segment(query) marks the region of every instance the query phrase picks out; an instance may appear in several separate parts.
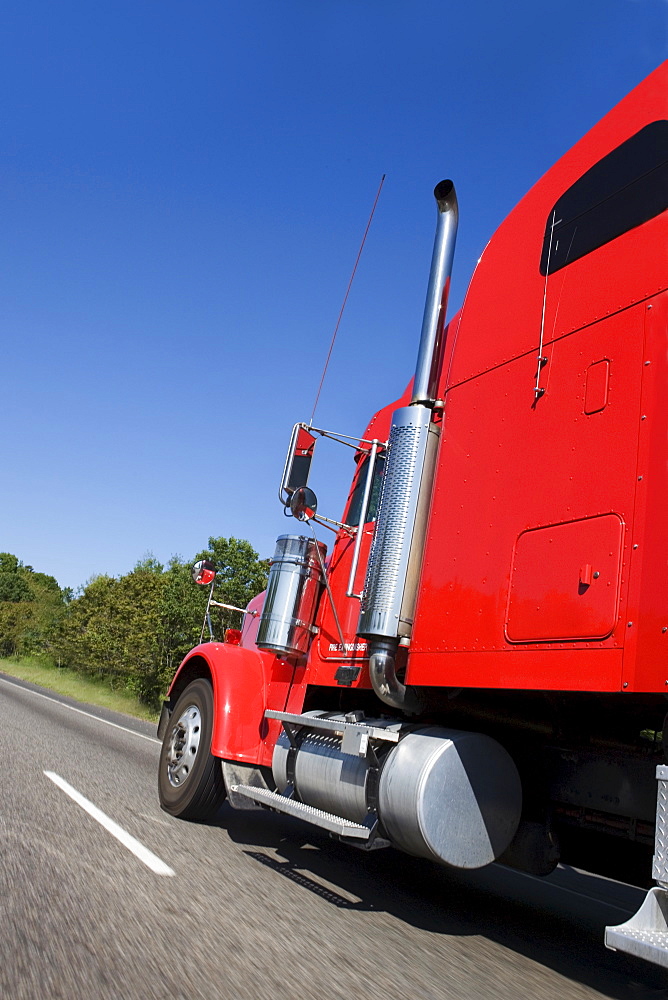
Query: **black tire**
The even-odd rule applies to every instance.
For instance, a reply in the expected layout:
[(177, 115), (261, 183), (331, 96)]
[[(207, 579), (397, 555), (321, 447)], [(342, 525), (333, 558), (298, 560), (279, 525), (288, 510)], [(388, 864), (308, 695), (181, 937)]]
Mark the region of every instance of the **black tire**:
[(165, 811), (179, 818), (202, 821), (212, 819), (218, 811), (226, 795), (220, 759), (213, 756), (210, 751), (213, 725), (214, 703), (212, 688), (207, 680), (199, 678), (189, 684), (178, 699), (167, 725), (160, 755), (158, 784), (160, 804)]

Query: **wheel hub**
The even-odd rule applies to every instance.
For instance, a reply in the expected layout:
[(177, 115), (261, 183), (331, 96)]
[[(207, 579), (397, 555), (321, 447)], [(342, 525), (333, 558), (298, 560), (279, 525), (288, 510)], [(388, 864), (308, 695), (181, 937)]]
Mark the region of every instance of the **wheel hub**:
[(173, 787), (181, 787), (187, 779), (196, 758), (199, 748), (201, 733), (201, 712), (194, 704), (186, 708), (172, 728), (167, 753), (167, 768), (168, 780)]

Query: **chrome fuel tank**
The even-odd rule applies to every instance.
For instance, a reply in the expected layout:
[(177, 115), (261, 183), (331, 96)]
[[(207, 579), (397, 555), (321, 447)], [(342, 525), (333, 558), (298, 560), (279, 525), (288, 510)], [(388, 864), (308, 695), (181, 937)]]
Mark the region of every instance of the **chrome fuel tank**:
[[(334, 735), (320, 732), (312, 732), (305, 736), (295, 757), (293, 781), (301, 800), (314, 807), (362, 823), (368, 812), (366, 789), (369, 769), (366, 759), (341, 753), (341, 739)], [(273, 776), (279, 791), (284, 792), (289, 782), (288, 772), (290, 743), (283, 733), (275, 747), (272, 765)]]
[[(381, 836), (405, 852), (457, 868), (476, 869), (491, 863), (503, 854), (517, 831), (522, 809), (522, 788), (516, 765), (502, 744), (484, 734), (436, 727), (415, 728), (402, 726), (397, 720), (366, 719), (358, 725), (367, 732), (374, 750), (370, 751), (366, 742), (360, 751), (355, 740), (347, 750), (335, 723), (347, 724), (346, 716), (323, 712), (310, 712), (298, 718), (300, 724), (290, 740), (284, 731), (275, 746), (271, 770), (279, 792), (326, 814), (369, 826), (379, 820)], [(402, 734), (397, 742), (387, 743), (379, 733), (382, 728)]]
[(407, 734), (388, 757), (381, 773), (378, 810), (386, 834), (393, 844), (411, 854), (424, 857), (459, 868), (474, 869), (490, 864), (505, 851), (517, 830), (522, 806), (522, 791), (519, 775), (511, 757), (498, 742), (484, 734), (431, 727)]

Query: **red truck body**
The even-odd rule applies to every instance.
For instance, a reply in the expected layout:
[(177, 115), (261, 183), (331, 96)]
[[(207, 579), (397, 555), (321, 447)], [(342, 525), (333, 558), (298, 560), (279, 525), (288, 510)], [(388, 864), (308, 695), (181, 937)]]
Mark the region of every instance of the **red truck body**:
[[(646, 79), (549, 170), (502, 223), (480, 258), (460, 312), (438, 334), (436, 388), (427, 410), (439, 440), (428, 495), (414, 608), (406, 635), (393, 640), (400, 684), (418, 696), (421, 709), (387, 711), (370, 679), (369, 652), (376, 640), (371, 627), (360, 628), (360, 599), (347, 595), (356, 531), (363, 532), (353, 592), (361, 593), (376, 526), (374, 517), (360, 527), (349, 526), (350, 505), (360, 490), (371, 439), (386, 444), (397, 411), (410, 406), (412, 389), (374, 416), (360, 441), (349, 501), (331, 548), (308, 649), (302, 655), (257, 648), (265, 595), (248, 605), (241, 645), (207, 642), (190, 652), (173, 681), (161, 726), (165, 775), (179, 762), (172, 721), (193, 682), (210, 684), (213, 701), (203, 751), (222, 761), (228, 791), (245, 783), (226, 765), (246, 765), (251, 782), (275, 797), (254, 803), (288, 811), (342, 801), (339, 791), (300, 793), (290, 776), (280, 796), (281, 740), (297, 758), (310, 711), (339, 719), (337, 760), (347, 761), (345, 723), (362, 739), (364, 717), (396, 722), (400, 740), (423, 725), (434, 739), (472, 730), (498, 742), (515, 762), (523, 790), (522, 818), (510, 846), (493, 855), (527, 870), (549, 870), (560, 856), (576, 860), (590, 841), (600, 857), (609, 843), (652, 851), (656, 765), (664, 761), (660, 738), (668, 691), (668, 220), (659, 151), (668, 134), (668, 71), (665, 64)], [(386, 805), (388, 820), (369, 792), (366, 802), (386, 839), (416, 853), (428, 853), (396, 829), (402, 824)], [(163, 805), (177, 815), (187, 815), (192, 803), (177, 801), (164, 784)], [(539, 847), (521, 847), (527, 823), (544, 838)], [(390, 767), (379, 751), (374, 773)], [(623, 851), (614, 873), (625, 878)]]

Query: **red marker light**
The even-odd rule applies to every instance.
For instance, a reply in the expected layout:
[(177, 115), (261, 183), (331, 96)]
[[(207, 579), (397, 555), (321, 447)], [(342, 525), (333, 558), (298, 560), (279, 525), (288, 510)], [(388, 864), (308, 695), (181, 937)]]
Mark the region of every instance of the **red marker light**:
[(228, 628), (225, 632), (224, 637), (224, 641), (229, 644), (234, 645), (241, 645), (242, 632), (240, 630), (233, 628)]

